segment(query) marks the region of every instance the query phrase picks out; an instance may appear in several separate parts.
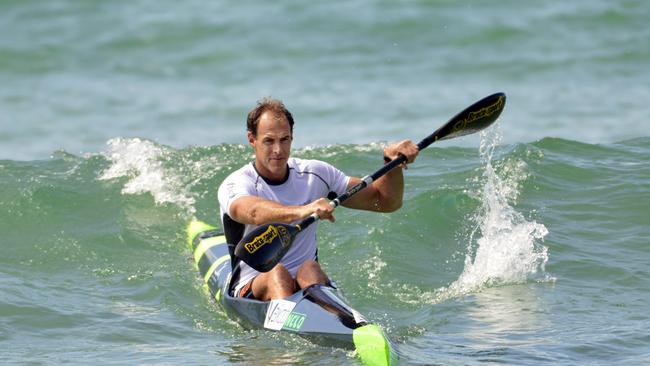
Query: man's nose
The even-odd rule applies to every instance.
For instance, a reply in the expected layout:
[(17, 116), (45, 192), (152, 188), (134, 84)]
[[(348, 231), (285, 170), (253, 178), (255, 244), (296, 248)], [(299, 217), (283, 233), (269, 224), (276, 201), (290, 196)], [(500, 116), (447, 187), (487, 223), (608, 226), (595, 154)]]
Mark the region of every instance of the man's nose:
[(275, 153), (279, 153), (281, 150), (281, 143), (279, 142), (275, 142), (274, 144), (273, 142), (272, 151)]

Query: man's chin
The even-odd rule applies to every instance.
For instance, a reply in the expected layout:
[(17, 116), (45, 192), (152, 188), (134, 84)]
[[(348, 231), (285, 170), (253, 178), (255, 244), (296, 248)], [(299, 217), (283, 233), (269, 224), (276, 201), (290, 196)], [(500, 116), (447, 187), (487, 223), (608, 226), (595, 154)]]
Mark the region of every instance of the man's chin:
[(286, 167), (287, 163), (287, 160), (270, 160), (268, 163), (268, 169), (275, 173), (279, 173), (283, 171)]
[(274, 167), (278, 167), (283, 168), (286, 166), (287, 162), (287, 160), (285, 159), (273, 159), (269, 161), (269, 165)]

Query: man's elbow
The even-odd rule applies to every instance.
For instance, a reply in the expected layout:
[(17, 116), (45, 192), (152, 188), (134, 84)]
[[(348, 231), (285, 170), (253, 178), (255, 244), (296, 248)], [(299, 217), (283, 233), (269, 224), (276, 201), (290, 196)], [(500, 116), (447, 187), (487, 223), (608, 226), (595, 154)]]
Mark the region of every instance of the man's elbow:
[(250, 221), (253, 225), (258, 226), (265, 224), (259, 214), (257, 208), (253, 208), (248, 212), (248, 217)]
[(240, 205), (234, 206), (234, 204), (231, 208), (231, 217), (236, 221), (243, 224), (248, 224), (258, 226), (262, 224), (260, 216), (257, 207), (245, 207), (245, 205)]
[(382, 210), (380, 211), (387, 213), (394, 212), (398, 210), (402, 207), (402, 200), (395, 200), (390, 202), (389, 201), (386, 205), (382, 205)]

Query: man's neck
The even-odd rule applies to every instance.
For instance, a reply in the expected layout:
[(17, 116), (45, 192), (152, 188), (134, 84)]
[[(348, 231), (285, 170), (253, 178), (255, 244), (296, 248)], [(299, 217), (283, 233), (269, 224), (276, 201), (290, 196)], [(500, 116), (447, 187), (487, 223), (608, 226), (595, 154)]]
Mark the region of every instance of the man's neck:
[(284, 183), (288, 180), (289, 176), (289, 168), (287, 164), (281, 173), (276, 176), (272, 174), (263, 168), (259, 167), (257, 160), (255, 160), (253, 166), (258, 174), (267, 184), (272, 185), (279, 185)]

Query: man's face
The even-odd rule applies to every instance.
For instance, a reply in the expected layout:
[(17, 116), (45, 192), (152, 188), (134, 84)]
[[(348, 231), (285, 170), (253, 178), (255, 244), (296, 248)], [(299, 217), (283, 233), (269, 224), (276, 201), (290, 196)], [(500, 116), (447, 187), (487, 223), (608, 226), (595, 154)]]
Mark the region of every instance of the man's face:
[(284, 116), (277, 116), (270, 112), (264, 112), (260, 118), (257, 127), (257, 136), (254, 136), (249, 130), (248, 135), (249, 144), (254, 148), (257, 170), (265, 177), (274, 180), (281, 180), (286, 176), (287, 162), (290, 154), (292, 138), (290, 127), (288, 122)]

